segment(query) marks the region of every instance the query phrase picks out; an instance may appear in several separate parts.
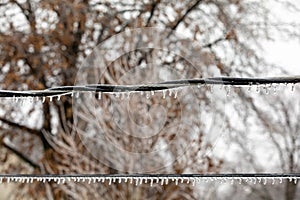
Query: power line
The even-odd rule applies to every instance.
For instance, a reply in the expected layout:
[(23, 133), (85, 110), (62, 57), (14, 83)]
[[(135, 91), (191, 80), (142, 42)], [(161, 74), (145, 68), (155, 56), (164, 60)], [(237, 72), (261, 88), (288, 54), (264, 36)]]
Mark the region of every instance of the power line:
[(81, 86), (67, 86), (55, 87), (44, 90), (15, 91), (9, 90), (0, 90), (0, 97), (47, 97), (72, 94), (74, 92), (91, 92), (114, 93), (123, 92), (154, 91), (158, 91), (183, 87), (199, 85), (221, 85), (244, 86), (281, 84), (295, 84), (300, 83), (300, 76), (290, 76), (288, 77), (278, 77), (256, 78), (246, 78), (224, 77), (203, 78), (197, 79), (188, 79), (168, 81), (154, 84), (125, 85), (94, 84), (92, 84)]
[(145, 184), (149, 183), (151, 186), (156, 183), (162, 185), (166, 185), (173, 182), (177, 185), (179, 183), (196, 185), (198, 183), (211, 181), (211, 182), (215, 181), (223, 183), (228, 182), (235, 183), (233, 182), (238, 182), (241, 184), (242, 182), (255, 184), (257, 183), (261, 183), (265, 184), (270, 183), (274, 184), (277, 183), (283, 183), (283, 180), (287, 180), (296, 184), (300, 177), (300, 173), (292, 174), (279, 174), (275, 173), (269, 174), (233, 174), (228, 173), (224, 174), (22, 174), (16, 175), (8, 174), (6, 175), (0, 174), (0, 182), (11, 182), (32, 183), (33, 181), (46, 182), (56, 182), (57, 184), (69, 182), (77, 182), (98, 183), (109, 183), (109, 185), (113, 183), (129, 183), (138, 185), (141, 184)]

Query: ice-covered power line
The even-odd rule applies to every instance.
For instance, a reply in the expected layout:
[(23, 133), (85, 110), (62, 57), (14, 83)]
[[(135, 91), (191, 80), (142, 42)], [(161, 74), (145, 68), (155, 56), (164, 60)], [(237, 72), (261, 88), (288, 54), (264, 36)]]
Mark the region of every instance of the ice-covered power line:
[(128, 183), (137, 185), (144, 184), (150, 184), (151, 187), (154, 184), (166, 185), (170, 183), (171, 184), (188, 184), (195, 185), (202, 182), (207, 182), (234, 183), (267, 184), (283, 183), (284, 180), (297, 184), (298, 180), (300, 180), (300, 174), (75, 174), (77, 175), (71, 174), (22, 174), (20, 175), (0, 175), (0, 182), (12, 182), (31, 183), (35, 181), (42, 182), (54, 182), (58, 184), (63, 184), (67, 182), (85, 182), (89, 184), (94, 183), (108, 183), (109, 185), (113, 183)]
[(72, 94), (76, 92), (89, 92), (112, 93), (127, 92), (160, 91), (182, 87), (208, 85), (246, 86), (251, 86), (268, 85), (270, 86), (278, 84), (292, 84), (292, 90), (295, 84), (300, 83), (300, 76), (291, 76), (287, 77), (278, 77), (256, 78), (245, 78), (223, 77), (204, 78), (194, 79), (187, 79), (170, 81), (158, 83), (151, 84), (129, 85), (120, 85), (98, 84), (93, 84), (81, 86), (67, 86), (55, 87), (44, 90), (17, 91), (5, 90), (0, 90), (0, 97), (51, 97), (56, 96), (67, 95)]

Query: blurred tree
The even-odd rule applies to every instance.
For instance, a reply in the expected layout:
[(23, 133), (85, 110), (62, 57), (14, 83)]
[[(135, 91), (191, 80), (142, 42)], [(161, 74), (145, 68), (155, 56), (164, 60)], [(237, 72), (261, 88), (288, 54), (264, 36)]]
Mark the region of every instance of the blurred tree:
[[(170, 42), (166, 49), (172, 47), (172, 36), (177, 31), (199, 44), (200, 53), (191, 56), (200, 58), (201, 62), (197, 63), (196, 70), (189, 65), (182, 70), (179, 77), (192, 78), (202, 76), (227, 75), (252, 76), (272, 68), (266, 63), (261, 55), (261, 39), (273, 39), (274, 32), (290, 37), (297, 35), (297, 29), (273, 25), (279, 22), (272, 17), (269, 2), (238, 0), (209, 1), (205, 0), (191, 1), (131, 1), (127, 2), (115, 1), (60, 1), (56, 0), (46, 1), (18, 1), (11, 0), (0, 3), (0, 44), (1, 88), (12, 90), (44, 89), (49, 87), (74, 84), (78, 69), (87, 62), (83, 59), (92, 52), (96, 45), (114, 35), (135, 27), (158, 27), (169, 30)], [(2, 173), (119, 173), (116, 169), (103, 164), (100, 160), (108, 158), (111, 154), (97, 155), (87, 152), (80, 133), (84, 135), (89, 128), (87, 123), (76, 124), (78, 130), (73, 129), (75, 125), (71, 98), (64, 98), (59, 101), (32, 104), (24, 105), (1, 103), (0, 130)], [(147, 108), (152, 117), (159, 108), (167, 108), (165, 126), (168, 131), (143, 143), (140, 147), (130, 146), (139, 142), (135, 137), (129, 136), (120, 138), (117, 125), (112, 123), (108, 115), (98, 118), (97, 124), (101, 123), (101, 130), (112, 137), (117, 144), (131, 152), (152, 149), (157, 145), (172, 141), (177, 130), (175, 125), (182, 121), (184, 133), (190, 133), (193, 129), (196, 137), (192, 139), (187, 136), (176, 136), (178, 141), (166, 152), (175, 157), (180, 156), (186, 145), (192, 147), (169, 167), (160, 171), (162, 173), (183, 173), (191, 171), (196, 173), (219, 172), (222, 161), (205, 155), (213, 148), (209, 143), (203, 144), (205, 129), (205, 121), (193, 120), (194, 111), (184, 119), (180, 114), (180, 108), (175, 104), (176, 100), (168, 99), (161, 103), (159, 99), (154, 97), (140, 102), (142, 110)], [(63, 185), (37, 183), (33, 185), (21, 185), (19, 190), (14, 195), (35, 198), (45, 195), (47, 199), (62, 198), (86, 199), (90, 198), (155, 199), (196, 199), (208, 193), (200, 194), (188, 185), (173, 185), (149, 187), (145, 186), (136, 187), (129, 184), (115, 185), (87, 185), (83, 183), (70, 183)], [(107, 69), (98, 81), (102, 83), (129, 83), (158, 81), (157, 77), (146, 81), (144, 76), (126, 77), (126, 73), (136, 66), (153, 61), (153, 55), (160, 55), (156, 50), (137, 50), (111, 63), (106, 63)], [(186, 66), (187, 62), (174, 55), (170, 62), (166, 55), (155, 56), (155, 62), (171, 68), (180, 69), (180, 64)], [(223, 111), (209, 103), (209, 91), (195, 94), (206, 103), (199, 105), (201, 109), (211, 112), (217, 112), (221, 116)], [(111, 105), (116, 106), (117, 99), (104, 95), (104, 101), (100, 102), (102, 113), (108, 113)], [(92, 111), (79, 107), (79, 116), (90, 120), (97, 115)], [(131, 112), (136, 123), (147, 123), (148, 119), (141, 114)], [(119, 157), (123, 171), (130, 171), (134, 165), (130, 163), (126, 165), (126, 158)], [(183, 109), (188, 110), (191, 99), (180, 102)], [(126, 120), (119, 124), (126, 130), (133, 130)], [(90, 141), (99, 152), (104, 145), (96, 139), (96, 145)], [(292, 10), (296, 7), (292, 4), (274, 1)], [(132, 107), (139, 105), (139, 99), (132, 98)], [(163, 162), (166, 154), (162, 154), (158, 162)], [(195, 52), (180, 52), (180, 55), (191, 54)], [(177, 42), (184, 45), (184, 39)], [(199, 157), (204, 158), (199, 164)], [(124, 117), (127, 113), (119, 113)], [(157, 67), (154, 75), (159, 72)]]

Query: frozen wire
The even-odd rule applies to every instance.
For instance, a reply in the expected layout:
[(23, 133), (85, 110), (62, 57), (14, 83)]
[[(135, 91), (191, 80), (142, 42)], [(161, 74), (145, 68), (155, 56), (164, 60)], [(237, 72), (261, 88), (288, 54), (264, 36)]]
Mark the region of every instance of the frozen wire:
[(283, 179), (284, 180), (297, 184), (297, 181), (300, 180), (300, 174), (83, 174), (76, 175), (70, 174), (35, 174), (31, 175), (27, 174), (13, 175), (6, 175), (0, 174), (0, 183), (5, 182), (33, 183), (34, 181), (43, 182), (55, 182), (58, 184), (63, 184), (67, 182), (87, 182), (88, 184), (93, 183), (107, 183), (110, 185), (113, 183), (129, 183), (137, 185), (144, 184), (150, 184), (151, 187), (154, 184), (166, 185), (170, 183), (174, 183), (177, 185), (178, 183), (185, 184), (190, 184), (194, 185), (201, 182), (217, 182), (224, 183), (228, 182), (232, 184), (237, 183), (242, 184), (240, 183), (264, 184), (264, 185), (268, 184), (283, 183)]
[(244, 78), (222, 77), (205, 78), (195, 79), (189, 79), (169, 81), (155, 84), (126, 85), (119, 85), (97, 84), (93, 84), (82, 86), (67, 86), (55, 87), (44, 90), (18, 91), (4, 90), (0, 90), (0, 97), (49, 97), (53, 96), (66, 95), (75, 92), (93, 92), (112, 93), (127, 92), (162, 91), (175, 88), (181, 87), (205, 85), (215, 85), (242, 86), (246, 86), (274, 84), (295, 84), (300, 83), (300, 76), (293, 76), (289, 77), (280, 77), (258, 78)]

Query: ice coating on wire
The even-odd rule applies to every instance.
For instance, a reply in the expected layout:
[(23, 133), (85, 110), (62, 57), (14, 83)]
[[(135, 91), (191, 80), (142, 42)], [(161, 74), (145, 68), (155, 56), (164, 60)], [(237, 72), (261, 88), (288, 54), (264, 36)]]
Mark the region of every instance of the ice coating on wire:
[(7, 182), (7, 183), (14, 182), (23, 183), (44, 182), (54, 182), (58, 184), (63, 184), (67, 182), (79, 182), (91, 184), (92, 183), (108, 183), (109, 185), (117, 183), (119, 184), (126, 183), (135, 184), (133, 185), (149, 184), (151, 187), (154, 184), (164, 185), (171, 184), (179, 185), (177, 184), (190, 184), (194, 186), (200, 183), (211, 182), (238, 184), (246, 183), (251, 184), (273, 184), (281, 184), (285, 180), (297, 184), (297, 181), (300, 180), (300, 174), (181, 174), (130, 174), (119, 174), (121, 175), (113, 174), (89, 175), (55, 175), (51, 174), (43, 175), (22, 175), (0, 175), (0, 183)]
[(51, 88), (44, 90), (18, 91), (4, 90), (0, 90), (0, 97), (11, 97), (15, 98), (22, 97), (51, 97), (55, 96), (59, 98), (62, 95), (67, 95), (72, 94), (75, 92), (98, 92), (107, 93), (130, 92), (142, 92), (147, 91), (151, 92), (158, 91), (163, 91), (176, 88), (183, 87), (191, 86), (210, 85), (227, 85), (228, 87), (233, 86), (251, 86), (255, 85), (259, 86), (261, 85), (286, 84), (292, 84), (292, 91), (294, 90), (295, 84), (300, 83), (300, 76), (292, 76), (288, 77), (279, 77), (257, 78), (244, 78), (222, 77), (205, 78), (195, 79), (190, 79), (176, 80), (153, 84), (127, 85), (120, 85), (98, 84), (93, 84), (82, 86), (64, 86)]

